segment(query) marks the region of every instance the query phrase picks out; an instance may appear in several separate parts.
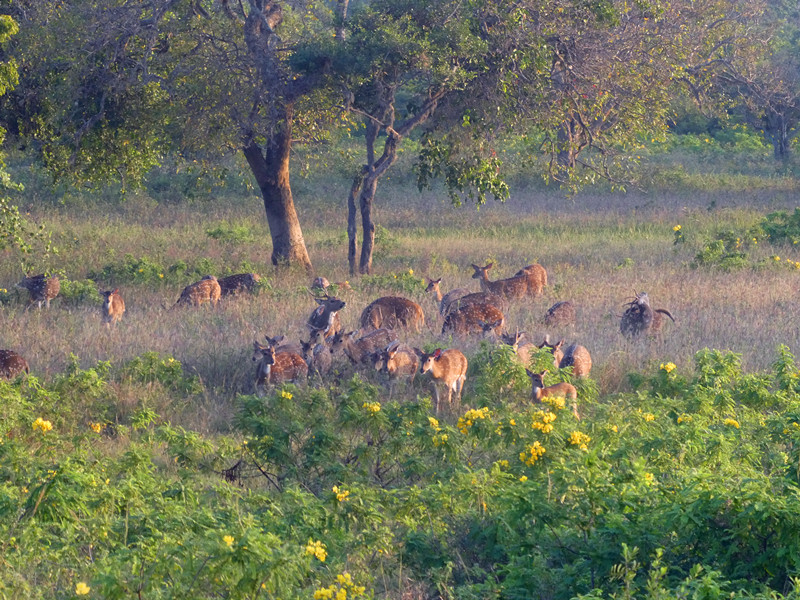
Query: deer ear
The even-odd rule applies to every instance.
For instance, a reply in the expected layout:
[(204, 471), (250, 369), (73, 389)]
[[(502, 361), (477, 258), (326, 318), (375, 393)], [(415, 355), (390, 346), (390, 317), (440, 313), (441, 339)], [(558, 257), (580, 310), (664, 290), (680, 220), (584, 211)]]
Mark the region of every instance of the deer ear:
[(442, 349), (441, 348), (437, 348), (434, 352), (433, 354), (433, 358), (438, 360), (440, 357), (442, 353)]
[(540, 374), (543, 379), (544, 377), (550, 372), (547, 370), (545, 370)]
[(526, 368), (525, 370), (528, 377), (533, 378), (536, 374), (531, 371), (530, 370)]
[(433, 280), (433, 283), (439, 284), (440, 282), (441, 284), (442, 278), (440, 278), (436, 280)]
[(412, 349), (417, 356), (421, 358), (424, 354), (419, 348), (415, 347), (412, 348)]
[(115, 288), (113, 292), (111, 293), (114, 294), (118, 294), (119, 292), (119, 288)]
[(485, 268), (487, 269), (491, 269), (494, 265), (494, 264), (490, 262), (490, 263), (487, 264)]

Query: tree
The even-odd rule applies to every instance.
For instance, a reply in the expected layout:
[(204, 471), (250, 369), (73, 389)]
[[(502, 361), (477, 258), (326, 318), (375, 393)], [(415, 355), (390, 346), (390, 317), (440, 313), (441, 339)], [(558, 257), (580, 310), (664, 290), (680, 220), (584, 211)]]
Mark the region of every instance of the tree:
[(273, 244), (272, 264), (294, 264), (312, 268), (295, 208), (290, 183), (290, 159), (293, 142), (326, 117), (324, 100), (325, 62), (296, 61), (296, 50), (313, 41), (323, 45), (334, 25), (331, 12), (312, 6), (263, 0), (205, 2), (197, 0), (118, 0), (112, 1), (74, 0), (62, 3), (33, 2), (13, 6), (22, 25), (19, 45), (14, 50), (23, 65), (23, 84), (10, 105), (15, 121), (15, 132), (41, 141), (44, 161), (56, 175), (83, 183), (116, 178), (137, 181), (171, 148), (187, 155), (219, 154), (236, 149), (244, 155), (262, 195)]

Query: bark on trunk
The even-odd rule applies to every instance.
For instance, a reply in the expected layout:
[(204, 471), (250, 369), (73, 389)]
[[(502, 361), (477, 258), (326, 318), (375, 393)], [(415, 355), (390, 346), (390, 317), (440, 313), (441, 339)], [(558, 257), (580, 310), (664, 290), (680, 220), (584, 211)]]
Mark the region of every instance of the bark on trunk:
[(364, 173), (359, 173), (354, 179), (348, 198), (348, 224), (347, 228), (348, 238), (348, 257), (350, 276), (355, 275), (356, 271), (357, 237), (357, 212), (356, 199), (362, 186), (364, 178)]
[(291, 107), (287, 107), (281, 124), (269, 141), (265, 153), (253, 140), (244, 146), (243, 151), (262, 194), (273, 246), (271, 261), (275, 266), (289, 266), (300, 265), (311, 273), (312, 265), (305, 244), (297, 213), (294, 205), (289, 176), (289, 163), (291, 144), (291, 130), (292, 114)]
[(372, 211), (373, 203), (377, 188), (378, 178), (380, 176), (373, 172), (369, 174), (365, 177), (359, 200), (362, 219), (362, 228), (363, 238), (359, 270), (361, 274), (371, 274), (372, 266), (372, 257), (374, 249), (375, 239), (375, 227), (372, 217)]

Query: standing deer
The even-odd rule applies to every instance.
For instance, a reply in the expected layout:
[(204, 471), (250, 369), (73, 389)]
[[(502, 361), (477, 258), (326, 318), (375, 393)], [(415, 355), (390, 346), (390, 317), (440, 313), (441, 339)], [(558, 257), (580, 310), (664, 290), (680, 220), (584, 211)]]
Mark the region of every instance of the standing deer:
[(470, 294), (470, 290), (466, 288), (456, 288), (443, 295), (440, 288), (441, 278), (434, 280), (427, 278), (428, 283), (425, 292), (431, 293), (436, 303), (439, 314), (443, 317), (447, 315), (450, 311), (452, 306), (460, 299)]
[(199, 306), (207, 302), (216, 307), (221, 295), (221, 289), (218, 281), (216, 277), (212, 275), (206, 275), (200, 280), (185, 287), (174, 307), (184, 305)]
[(26, 308), (26, 311), (34, 302), (38, 304), (38, 308), (41, 308), (43, 302), (48, 309), (50, 305), (50, 300), (56, 297), (60, 291), (60, 282), (58, 278), (54, 276), (48, 277), (44, 274), (32, 276), (24, 276), (22, 280), (15, 286), (29, 291), (29, 302)]
[(438, 384), (443, 384), (447, 390), (447, 396), (448, 408), (452, 407), (452, 394), (456, 393), (456, 406), (460, 405), (463, 389), (465, 383), (468, 364), (467, 359), (461, 351), (452, 348), (445, 350), (438, 349), (428, 355), (417, 349), (414, 350), (420, 356), (420, 372), (424, 374), (430, 372), (432, 378), (435, 397), (435, 413), (439, 414), (440, 404), (440, 395)]
[(19, 354), (11, 350), (0, 350), (0, 377), (11, 379), (15, 377), (24, 371), (26, 374), (30, 372), (29, 366), (26, 360)]
[(487, 332), (486, 324), (499, 335), (503, 331), (505, 320), (503, 313), (493, 305), (485, 304), (470, 304), (459, 308), (449, 313), (445, 318), (442, 329), (442, 334), (452, 333), (457, 336), (464, 336), (474, 332)]
[(367, 364), (373, 354), (384, 348), (397, 339), (397, 334), (391, 329), (381, 328), (370, 332), (363, 336), (358, 338), (360, 331), (352, 331), (348, 333), (339, 332), (334, 335), (331, 342), (331, 349), (334, 354), (341, 348), (353, 364)]
[(265, 346), (254, 340), (254, 352), (252, 360), (258, 362), (256, 370), (255, 384), (256, 394), (262, 397), (267, 387), (286, 382), (294, 382), (307, 378), (308, 367), (302, 356), (294, 351), (281, 349), (276, 345), (284, 338), (281, 336), (277, 338), (267, 338), (267, 345)]
[(405, 298), (393, 296), (385, 296), (377, 299), (367, 306), (362, 312), (360, 320), (360, 327), (366, 329), (377, 329), (381, 328), (396, 329), (403, 329), (420, 332), (425, 322), (424, 314), (420, 305)]
[(644, 292), (636, 293), (635, 299), (626, 304), (628, 307), (621, 317), (620, 330), (625, 337), (634, 338), (642, 334), (652, 333), (655, 334), (659, 333), (663, 325), (663, 319), (662, 315), (665, 315), (675, 322), (674, 318), (666, 309), (653, 309), (650, 305), (648, 294)]
[(490, 281), (488, 277), (488, 271), (493, 267), (493, 263), (489, 263), (483, 267), (473, 264), (472, 265), (474, 272), (471, 278), (480, 280), (481, 289), (485, 292), (492, 293), (509, 300), (516, 300), (525, 297), (528, 292), (528, 280), (527, 275), (522, 274), (506, 279)]
[(372, 355), (375, 369), (380, 372), (388, 374), (389, 380), (389, 400), (393, 395), (397, 380), (402, 377), (407, 377), (410, 385), (414, 382), (419, 365), (419, 357), (413, 348), (396, 340), (390, 344), (384, 349)]
[(525, 332), (521, 332), (517, 330), (514, 335), (506, 334), (502, 334), (501, 338), (504, 343), (511, 346), (521, 363), (526, 367), (530, 365), (531, 358), (538, 348), (533, 342), (525, 339)]
[(584, 346), (573, 343), (562, 350), (565, 340), (561, 340), (556, 344), (551, 344), (549, 340), (549, 336), (546, 336), (539, 348), (548, 348), (553, 354), (555, 367), (560, 368), (573, 367), (573, 375), (577, 377), (585, 377), (589, 376), (592, 366), (592, 360), (589, 352)]
[(544, 267), (538, 264), (533, 264), (525, 267), (516, 273), (514, 277), (524, 276), (526, 278), (528, 285), (528, 294), (534, 297), (542, 295), (544, 287), (548, 285), (547, 278), (547, 273)]
[(112, 291), (101, 291), (100, 293), (104, 299), (102, 307), (102, 321), (109, 330), (112, 325), (116, 326), (121, 319), (125, 311), (125, 304), (123, 298), (119, 293), (119, 289), (117, 288)]
[(302, 355), (308, 367), (310, 373), (316, 373), (322, 379), (330, 371), (332, 364), (332, 355), (330, 346), (326, 343), (321, 330), (317, 330), (316, 334), (312, 336), (308, 343), (300, 340)]
[(329, 337), (340, 331), (342, 327), (340, 318), (338, 312), (346, 306), (345, 302), (335, 297), (332, 297), (327, 295), (323, 298), (314, 298), (319, 305), (311, 314), (307, 322), (307, 326), (313, 339), (317, 332), (321, 332), (325, 338)]
[(247, 292), (253, 292), (261, 279), (259, 275), (255, 273), (241, 273), (225, 277), (218, 280), (222, 297), (231, 296), (235, 296)]
[(541, 373), (534, 373), (527, 369), (525, 370), (531, 380), (532, 386), (532, 400), (540, 404), (543, 397), (561, 397), (572, 401), (572, 410), (576, 419), (580, 421), (580, 416), (577, 409), (577, 389), (572, 385), (566, 382), (562, 382), (551, 386), (545, 387), (543, 381), (544, 376), (548, 374), (547, 369)]

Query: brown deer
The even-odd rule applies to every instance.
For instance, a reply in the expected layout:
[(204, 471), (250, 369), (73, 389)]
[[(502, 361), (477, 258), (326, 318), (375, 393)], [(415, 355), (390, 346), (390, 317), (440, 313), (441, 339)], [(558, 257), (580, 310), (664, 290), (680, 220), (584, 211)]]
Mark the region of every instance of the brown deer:
[(452, 305), (465, 296), (470, 295), (470, 290), (466, 288), (456, 288), (443, 295), (440, 288), (441, 278), (434, 280), (426, 277), (428, 283), (425, 292), (431, 294), (435, 300), (439, 314), (443, 317), (449, 313)]
[(562, 325), (575, 325), (576, 321), (576, 308), (572, 301), (567, 300), (558, 302), (548, 309), (543, 319), (543, 323), (550, 327)]
[(29, 366), (26, 360), (19, 354), (11, 350), (0, 350), (0, 377), (11, 379), (23, 372), (28, 373), (30, 372)]
[(319, 306), (314, 309), (307, 322), (307, 326), (313, 339), (317, 332), (322, 332), (323, 336), (327, 338), (342, 330), (341, 319), (337, 313), (346, 306), (345, 302), (335, 297), (332, 297), (327, 295), (323, 298), (314, 298)]
[(256, 288), (261, 279), (259, 275), (255, 273), (240, 273), (218, 279), (219, 284), (222, 297), (233, 296), (248, 292), (253, 292)]
[(533, 342), (525, 339), (525, 332), (516, 331), (514, 335), (506, 334), (502, 334), (501, 338), (504, 343), (511, 346), (521, 363), (527, 367), (530, 363), (531, 358), (538, 348)]
[(174, 307), (181, 306), (199, 306), (207, 302), (216, 307), (221, 295), (221, 289), (217, 278), (211, 275), (206, 275), (200, 280), (185, 287)]
[(387, 296), (376, 299), (363, 310), (360, 319), (360, 327), (366, 329), (378, 329), (382, 328), (395, 329), (403, 329), (420, 332), (425, 322), (423, 310), (419, 304), (405, 298), (393, 296)]
[(32, 276), (26, 276), (15, 286), (29, 291), (29, 301), (26, 310), (36, 302), (40, 310), (43, 302), (48, 309), (51, 300), (56, 297), (60, 291), (60, 282), (58, 278), (54, 276), (48, 277), (44, 274)]
[(516, 273), (514, 277), (524, 276), (527, 280), (528, 284), (528, 295), (535, 297), (542, 295), (544, 287), (548, 285), (547, 278), (547, 273), (544, 267), (538, 264), (533, 264), (525, 267)]
[(258, 362), (256, 370), (255, 384), (256, 394), (262, 397), (267, 387), (287, 382), (294, 382), (306, 378), (308, 373), (308, 366), (301, 355), (290, 350), (282, 350), (276, 345), (284, 338), (281, 336), (277, 338), (266, 338), (268, 342), (266, 346), (254, 340), (254, 352), (252, 360)]
[(109, 328), (116, 325), (121, 319), (125, 311), (125, 304), (123, 298), (119, 293), (119, 289), (117, 288), (112, 291), (101, 291), (100, 293), (104, 299), (102, 307), (102, 322)]
[(379, 372), (387, 374), (389, 379), (389, 399), (393, 396), (394, 391), (397, 381), (402, 377), (408, 377), (408, 384), (413, 384), (419, 365), (419, 357), (413, 348), (398, 341), (394, 341), (384, 349), (372, 355), (373, 359), (374, 368)]
[(300, 340), (302, 352), (301, 353), (308, 367), (310, 373), (316, 373), (322, 379), (330, 371), (332, 364), (332, 355), (330, 347), (325, 341), (321, 330), (317, 330), (316, 334), (307, 342)]
[(498, 336), (502, 332), (505, 322), (504, 314), (493, 305), (485, 304), (469, 304), (453, 311), (446, 316), (442, 328), (442, 334), (452, 333), (457, 336), (464, 336), (474, 332), (486, 332), (486, 327), (488, 323)]
[(367, 364), (370, 359), (372, 354), (384, 348), (397, 339), (397, 334), (392, 330), (384, 328), (380, 328), (359, 337), (360, 331), (352, 331), (348, 333), (339, 332), (334, 335), (331, 342), (331, 349), (333, 353), (337, 353), (341, 349), (353, 364)]
[(527, 275), (520, 275), (505, 279), (490, 281), (488, 277), (488, 271), (493, 267), (493, 263), (489, 263), (483, 267), (472, 264), (474, 271), (472, 278), (479, 279), (482, 291), (492, 293), (509, 300), (516, 300), (525, 297), (528, 292), (528, 280)]
[(447, 390), (447, 396), (448, 408), (452, 407), (452, 394), (456, 392), (456, 405), (460, 404), (467, 373), (468, 363), (467, 359), (461, 351), (452, 348), (445, 350), (437, 349), (433, 353), (427, 354), (415, 349), (420, 358), (420, 372), (424, 374), (430, 372), (432, 377), (435, 396), (435, 413), (439, 414), (440, 404), (440, 395), (438, 384), (443, 384)]
[(634, 299), (626, 305), (628, 307), (621, 317), (620, 330), (625, 337), (634, 338), (640, 335), (649, 333), (656, 334), (660, 332), (662, 328), (664, 320), (662, 315), (665, 315), (675, 322), (674, 318), (666, 309), (653, 309), (650, 305), (649, 297), (646, 292), (636, 293)]
[(549, 397), (561, 397), (571, 401), (573, 414), (577, 420), (581, 420), (577, 408), (577, 389), (572, 385), (566, 382), (562, 382), (548, 387), (544, 386), (543, 378), (550, 372), (546, 370), (541, 373), (534, 373), (527, 369), (526, 372), (531, 380), (532, 386), (532, 400), (538, 403), (542, 403), (542, 398)]
[(585, 347), (574, 343), (563, 349), (565, 340), (561, 340), (556, 344), (550, 344), (549, 336), (545, 336), (543, 343), (538, 348), (548, 348), (553, 354), (555, 367), (560, 368), (573, 367), (573, 375), (577, 377), (588, 377), (591, 371), (592, 365), (592, 360), (589, 352)]

